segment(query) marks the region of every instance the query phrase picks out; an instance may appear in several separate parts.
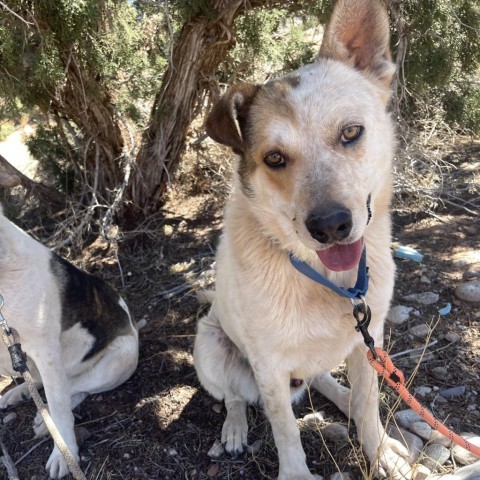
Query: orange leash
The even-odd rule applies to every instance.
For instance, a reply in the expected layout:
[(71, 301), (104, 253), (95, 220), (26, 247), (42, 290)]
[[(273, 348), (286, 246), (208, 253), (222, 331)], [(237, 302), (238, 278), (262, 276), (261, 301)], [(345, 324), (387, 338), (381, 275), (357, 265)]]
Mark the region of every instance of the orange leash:
[(480, 458), (480, 447), (472, 444), (462, 437), (452, 431), (437, 419), (423, 406), (415, 399), (405, 386), (405, 380), (402, 372), (396, 368), (388, 354), (378, 347), (375, 348), (377, 358), (376, 360), (371, 350), (367, 352), (367, 357), (370, 363), (373, 367), (401, 397), (412, 409), (434, 429), (438, 431), (445, 436), (452, 442), (464, 448), (476, 456)]

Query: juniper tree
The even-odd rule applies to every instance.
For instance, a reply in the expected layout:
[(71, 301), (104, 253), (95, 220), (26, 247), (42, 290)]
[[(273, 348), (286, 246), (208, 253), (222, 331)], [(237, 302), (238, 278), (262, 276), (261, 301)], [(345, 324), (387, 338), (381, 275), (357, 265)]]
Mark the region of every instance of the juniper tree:
[[(135, 223), (138, 213), (155, 212), (161, 207), (166, 186), (172, 182), (184, 148), (187, 129), (208, 96), (219, 95), (219, 85), (241, 80), (261, 81), (312, 60), (317, 47), (303, 35), (306, 30), (325, 20), (334, 1), (328, 0), (278, 1), (258, 0), (136, 0), (10, 0), (0, 3), (0, 116), (13, 115), (20, 110), (39, 109), (49, 120), (38, 133), (44, 137), (31, 143), (39, 157), (53, 159), (61, 169), (56, 174), (68, 194), (99, 210), (115, 207), (119, 222), (127, 217)], [(447, 121), (480, 131), (478, 71), (480, 60), (480, 8), (476, 0), (386, 0), (392, 16), (393, 44), (398, 67), (399, 102), (404, 111), (414, 112), (416, 97), (431, 93), (443, 99)], [(48, 151), (48, 140), (63, 148)]]

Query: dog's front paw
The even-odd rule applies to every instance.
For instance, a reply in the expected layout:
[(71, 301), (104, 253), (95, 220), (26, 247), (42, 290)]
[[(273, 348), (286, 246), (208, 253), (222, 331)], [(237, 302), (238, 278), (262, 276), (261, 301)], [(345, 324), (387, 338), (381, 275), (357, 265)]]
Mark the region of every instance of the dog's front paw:
[(376, 466), (376, 473), (382, 477), (387, 477), (393, 480), (411, 480), (413, 477), (413, 472), (407, 460), (409, 454), (406, 448), (399, 442), (389, 437), (389, 438), (384, 441), (379, 449)]
[(223, 425), (221, 439), (227, 453), (233, 456), (237, 456), (243, 453), (244, 449), (244, 445), (247, 445), (248, 425), (245, 411), (241, 408), (237, 409), (231, 408), (227, 412), (227, 416)]
[(10, 406), (14, 406), (24, 401), (29, 400), (31, 396), (26, 383), (22, 383), (8, 391), (2, 396), (0, 398), (0, 409), (4, 409)]
[[(49, 474), (50, 478), (54, 479), (58, 479), (63, 477), (69, 474), (69, 470), (68, 465), (65, 459), (60, 451), (55, 447), (52, 452), (50, 456), (46, 465), (46, 468)], [(77, 463), (79, 460), (79, 458), (76, 447), (75, 450), (70, 449), (72, 454)]]

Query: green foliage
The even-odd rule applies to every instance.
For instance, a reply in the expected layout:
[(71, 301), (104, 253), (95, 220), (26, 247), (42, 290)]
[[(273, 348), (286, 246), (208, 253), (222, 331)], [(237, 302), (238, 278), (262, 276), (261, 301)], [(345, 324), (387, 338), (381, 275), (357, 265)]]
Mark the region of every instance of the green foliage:
[(0, 123), (0, 141), (4, 141), (11, 134), (15, 131), (15, 127), (13, 122), (9, 120), (5, 120)]
[(71, 150), (62, 138), (59, 128), (39, 125), (35, 133), (25, 142), (32, 156), (37, 159), (41, 167), (41, 171), (49, 177), (51, 177), (55, 186), (58, 190), (67, 194), (73, 194), (80, 184), (79, 180), (76, 176), (71, 157), (68, 156), (66, 152)]
[(459, 125), (475, 133), (480, 133), (480, 85), (474, 85), (469, 88), (460, 89), (447, 91), (443, 98), (444, 107), (446, 114), (445, 116), (448, 123), (453, 126)]
[(285, 9), (258, 8), (247, 12), (236, 20), (237, 45), (230, 53), (226, 63), (221, 66), (223, 70), (220, 75), (221, 81), (228, 83), (233, 79), (239, 79), (257, 82), (262, 82), (269, 77), (284, 73), (311, 61), (315, 56), (317, 48), (312, 41), (305, 40), (305, 32), (311, 25), (311, 15), (307, 18), (293, 17), (291, 12)]
[(295, 25), (290, 29), (289, 39), (284, 46), (282, 58), (283, 70), (287, 72), (298, 68), (313, 61), (317, 53), (318, 48), (314, 42), (305, 41), (305, 29), (303, 25)]
[[(428, 101), (428, 95), (444, 97), (445, 119), (450, 123), (456, 123), (462, 128), (466, 128), (480, 134), (475, 102), (478, 97), (475, 85), (471, 80), (480, 73), (480, 4), (473, 0), (407, 0), (401, 3), (400, 13), (406, 21), (404, 34), (407, 41), (407, 49), (404, 63), (401, 66), (406, 89), (414, 106), (416, 97)], [(392, 44), (396, 46), (399, 40), (398, 33), (395, 29)]]
[(433, 87), (442, 86), (456, 75), (474, 73), (480, 64), (480, 6), (471, 0), (409, 0), (404, 3), (405, 17), (408, 27), (409, 46), (406, 59), (405, 70), (407, 78), (410, 84), (420, 91)]
[(175, 8), (178, 12), (180, 17), (178, 20), (182, 23), (189, 22), (194, 16), (201, 15), (209, 19), (215, 18), (215, 11), (212, 6), (211, 1), (207, 0), (182, 0), (175, 2)]
[(165, 66), (165, 61), (159, 61), (156, 55), (151, 56), (145, 46), (143, 23), (139, 21), (138, 12), (130, 2), (123, 0), (43, 0), (39, 2), (26, 2), (22, 0), (11, 0), (8, 7), (26, 20), (21, 20), (4, 9), (0, 9), (0, 60), (2, 67), (0, 74), (0, 88), (2, 99), (0, 114), (18, 114), (19, 106), (28, 109), (38, 105), (45, 113), (49, 109), (52, 98), (57, 98), (67, 79), (68, 69), (82, 72), (82, 86), (86, 97), (95, 99), (101, 87), (112, 92), (113, 100), (124, 114), (133, 113), (138, 120), (138, 103), (152, 96), (152, 91), (158, 88), (161, 75)]

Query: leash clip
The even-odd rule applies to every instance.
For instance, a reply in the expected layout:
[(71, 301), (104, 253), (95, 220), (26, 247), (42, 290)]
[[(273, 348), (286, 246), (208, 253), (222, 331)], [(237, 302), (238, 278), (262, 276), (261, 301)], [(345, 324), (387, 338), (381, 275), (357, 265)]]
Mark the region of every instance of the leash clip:
[[(14, 328), (10, 328), (5, 318), (1, 312), (1, 310), (4, 305), (4, 298), (0, 293), (0, 324), (3, 330), (3, 339), (7, 347), (10, 354), (13, 369), (22, 374), (27, 370), (27, 354), (22, 350), (18, 333)], [(8, 338), (12, 335), (12, 339)]]
[[(366, 301), (364, 295), (359, 295), (354, 299), (350, 299), (353, 306), (353, 316), (357, 322), (357, 326), (355, 328), (356, 331), (361, 333), (363, 337), (365, 345), (368, 347), (374, 359), (378, 361), (379, 360), (374, 344), (374, 340), (369, 333), (368, 329), (371, 319), (371, 310)], [(358, 302), (355, 300), (359, 300)]]

